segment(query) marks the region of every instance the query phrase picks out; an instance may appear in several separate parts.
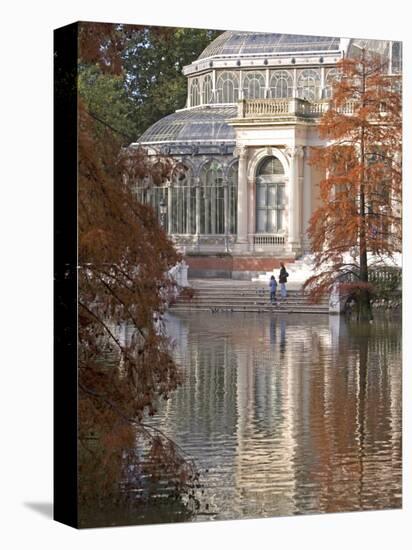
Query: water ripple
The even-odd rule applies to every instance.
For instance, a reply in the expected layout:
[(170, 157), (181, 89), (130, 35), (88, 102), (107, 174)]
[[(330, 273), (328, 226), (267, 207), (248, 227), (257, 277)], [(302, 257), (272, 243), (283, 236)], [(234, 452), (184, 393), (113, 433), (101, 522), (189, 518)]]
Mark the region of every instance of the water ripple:
[(305, 316), (219, 315), (212, 318), (190, 313), (183, 315), (170, 315), (167, 323), (169, 334), (175, 342), (174, 355), (185, 371), (185, 382), (161, 413), (157, 424), (177, 441), (200, 466), (204, 491), (202, 500), (207, 503), (212, 519), (221, 519), (391, 508), (401, 506), (401, 323), (383, 319), (370, 326), (346, 325), (342, 319), (323, 316)]

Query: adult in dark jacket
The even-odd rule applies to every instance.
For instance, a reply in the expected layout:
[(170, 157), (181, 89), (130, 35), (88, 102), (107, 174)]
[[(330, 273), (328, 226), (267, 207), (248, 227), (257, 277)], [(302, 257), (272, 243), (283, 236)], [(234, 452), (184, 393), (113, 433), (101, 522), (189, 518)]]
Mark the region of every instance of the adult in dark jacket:
[(288, 276), (289, 276), (288, 272), (286, 270), (285, 266), (283, 262), (280, 262), (280, 266), (279, 279), (281, 298), (286, 301), (287, 296), (286, 285)]

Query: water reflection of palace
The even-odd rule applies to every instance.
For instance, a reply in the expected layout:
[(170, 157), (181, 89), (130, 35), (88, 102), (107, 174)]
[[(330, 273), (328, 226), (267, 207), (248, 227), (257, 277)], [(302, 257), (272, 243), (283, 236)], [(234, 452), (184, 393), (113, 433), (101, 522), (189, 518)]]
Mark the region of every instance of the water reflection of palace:
[(304, 322), (296, 315), (273, 316), (225, 314), (202, 316), (188, 314), (181, 318), (171, 317), (168, 323), (169, 334), (176, 342), (175, 355), (185, 370), (186, 382), (164, 409), (163, 428), (179, 440), (189, 453), (208, 469), (207, 482), (211, 507), (221, 518), (283, 515), (314, 512), (400, 507), (401, 459), (401, 409), (400, 334), (396, 326), (375, 324), (365, 328), (347, 326), (343, 319), (314, 316)]

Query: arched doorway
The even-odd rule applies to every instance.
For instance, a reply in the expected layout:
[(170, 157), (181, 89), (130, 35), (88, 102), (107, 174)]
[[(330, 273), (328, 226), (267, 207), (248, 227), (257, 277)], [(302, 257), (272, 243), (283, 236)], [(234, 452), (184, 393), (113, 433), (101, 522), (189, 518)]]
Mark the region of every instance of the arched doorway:
[(280, 160), (275, 157), (267, 157), (261, 161), (258, 167), (256, 177), (256, 234), (276, 234), (284, 232), (285, 226), (285, 174), (283, 166)]

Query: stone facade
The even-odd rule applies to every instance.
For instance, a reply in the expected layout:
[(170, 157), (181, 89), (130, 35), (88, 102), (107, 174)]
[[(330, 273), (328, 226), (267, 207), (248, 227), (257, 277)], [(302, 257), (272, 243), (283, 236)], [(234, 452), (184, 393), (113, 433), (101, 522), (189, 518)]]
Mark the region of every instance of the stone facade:
[[(247, 276), (274, 266), (279, 259), (290, 260), (310, 251), (307, 230), (310, 218), (319, 203), (318, 186), (323, 175), (310, 164), (310, 148), (324, 145), (317, 132), (318, 119), (328, 109), (333, 80), (337, 77), (336, 65), (344, 56), (356, 54), (359, 46), (355, 41), (330, 37), (314, 37), (257, 33), (225, 32), (209, 45), (199, 58), (183, 70), (188, 79), (187, 107), (164, 118), (147, 130), (136, 145), (146, 147), (155, 160), (161, 154), (175, 159), (175, 171), (163, 187), (141, 191), (142, 200), (147, 200), (159, 211), (160, 200), (166, 209), (162, 222), (179, 249), (186, 255), (191, 273), (228, 273)], [(399, 43), (370, 41), (360, 46), (376, 50), (390, 57), (393, 51), (399, 51)], [(391, 67), (401, 67), (391, 58)], [(351, 104), (344, 107), (350, 111)]]

